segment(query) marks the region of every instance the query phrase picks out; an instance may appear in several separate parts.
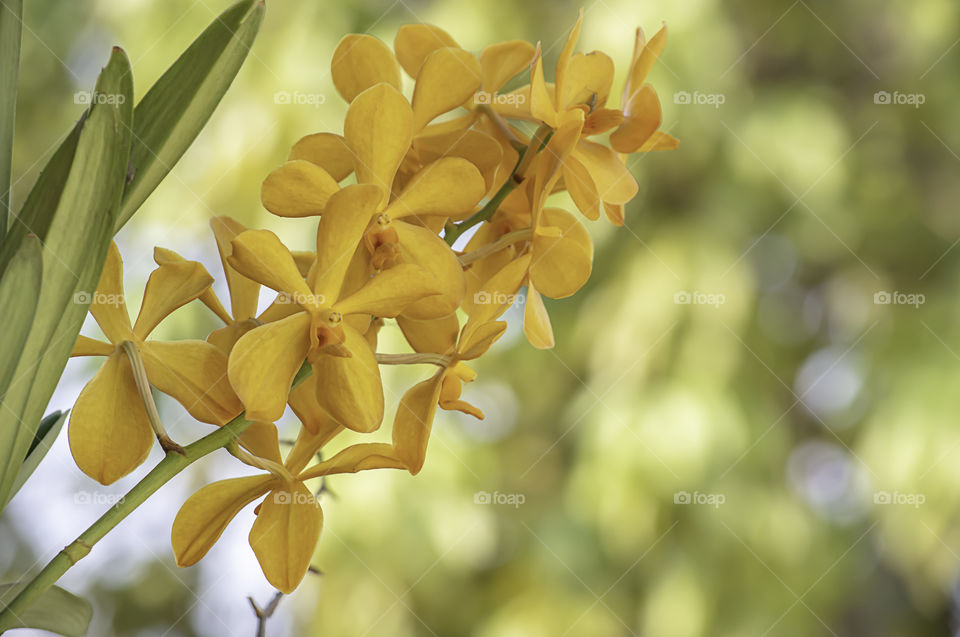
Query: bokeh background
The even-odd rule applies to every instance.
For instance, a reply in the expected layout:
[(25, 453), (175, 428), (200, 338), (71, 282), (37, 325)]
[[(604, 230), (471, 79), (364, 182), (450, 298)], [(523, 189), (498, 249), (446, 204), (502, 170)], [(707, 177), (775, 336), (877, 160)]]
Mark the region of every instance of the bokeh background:
[[(957, 320), (960, 262), (959, 4), (951, 0), (880, 1), (588, 0), (580, 50), (603, 49), (616, 60), (620, 87), (638, 24), (651, 34), (666, 20), (671, 30), (666, 52), (650, 76), (664, 104), (664, 128), (682, 140), (679, 150), (631, 158), (641, 189), (619, 231), (603, 221), (590, 225), (597, 247), (594, 277), (574, 298), (549, 304), (559, 344), (543, 353), (526, 345), (513, 307), (508, 335), (478, 364), (479, 378), (465, 393), (488, 414), (482, 423), (456, 413), (440, 413), (424, 471), (416, 477), (388, 470), (335, 478), (323, 502), (327, 522), (314, 562), (318, 569), (268, 622), (268, 635), (547, 637), (570, 635), (667, 637), (797, 635), (955, 635), (960, 594), (960, 324)], [(138, 304), (155, 244), (174, 249), (221, 274), (208, 222), (217, 213), (277, 231), (294, 248), (310, 247), (309, 227), (271, 217), (259, 204), (259, 183), (301, 135), (340, 129), (345, 108), (328, 75), (331, 53), (345, 32), (369, 32), (391, 44), (398, 25), (421, 21), (439, 24), (471, 51), (510, 37), (542, 41), (550, 69), (575, 18), (578, 4), (492, 1), (300, 2), (270, 0), (259, 39), (230, 92), (189, 152), (120, 236), (131, 306)], [(177, 569), (169, 545), (170, 523), (184, 498), (210, 480), (246, 473), (236, 460), (219, 453), (196, 464), (111, 534), (62, 583), (95, 603), (94, 636), (253, 636), (256, 626), (246, 595), (264, 604), (272, 597), (246, 541), (253, 511), (245, 509), (200, 566)], [(139, 96), (228, 2), (224, 0), (29, 0), (26, 9), (15, 161), (15, 201), (21, 203), (43, 163), (83, 109), (72, 95), (90, 87), (114, 43), (124, 47), (132, 61)], [(75, 469), (63, 437), (0, 520), (0, 571), (13, 578), (59, 550), (147, 470), (104, 490)], [(199, 305), (164, 322), (159, 337), (194, 338), (216, 327), (215, 319)], [(97, 363), (72, 361), (50, 409), (69, 407)], [(168, 400), (160, 408), (176, 439), (189, 440), (206, 432)], [(387, 371), (388, 414), (404, 390), (430, 370), (414, 368)], [(477, 492), (513, 495), (517, 506), (474, 503)], [(278, 91), (316, 96), (313, 104), (276, 104)], [(400, 347), (397, 329), (386, 328), (383, 348)]]

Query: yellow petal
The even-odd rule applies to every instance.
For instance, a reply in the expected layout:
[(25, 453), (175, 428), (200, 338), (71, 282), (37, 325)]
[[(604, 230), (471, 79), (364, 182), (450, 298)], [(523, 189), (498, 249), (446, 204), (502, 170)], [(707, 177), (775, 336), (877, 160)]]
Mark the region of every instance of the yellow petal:
[(437, 160), (421, 169), (385, 211), (391, 218), (396, 219), (408, 216), (421, 216), (440, 215), (456, 219), (466, 218), (486, 193), (486, 183), (478, 168), (465, 159), (458, 157), (446, 157)]
[(351, 354), (350, 358), (322, 354), (313, 363), (314, 374), (324, 382), (317, 382), (317, 402), (332, 417), (347, 428), (363, 433), (376, 430), (382, 421), (384, 410), (383, 392), (378, 364), (363, 335), (348, 325), (343, 325), (346, 339), (344, 344)]
[(556, 299), (570, 296), (580, 289), (589, 277), (592, 269), (593, 247), (589, 234), (573, 215), (564, 210), (556, 208), (545, 208), (542, 214), (543, 227), (556, 229), (560, 232), (535, 232), (532, 241), (530, 272), (530, 279), (545, 296)]
[(601, 199), (595, 183), (590, 173), (583, 164), (573, 157), (567, 157), (563, 164), (563, 175), (564, 185), (575, 204), (582, 214), (592, 220), (598, 219), (600, 215)]
[(528, 288), (524, 311), (524, 332), (531, 345), (538, 349), (550, 349), (554, 347), (555, 343), (551, 323), (541, 296), (531, 282)]
[(401, 400), (394, 419), (392, 435), (393, 446), (396, 454), (412, 474), (417, 474), (422, 468), (429, 438), (438, 403), (445, 370), (439, 370), (433, 377), (417, 384), (405, 393)]
[(120, 253), (115, 243), (111, 242), (96, 292), (91, 300), (90, 311), (107, 338), (112, 342), (117, 344), (125, 340), (129, 340), (132, 334), (131, 325), (123, 294), (123, 266)]
[(604, 203), (604, 210), (609, 220), (616, 226), (623, 226), (625, 221), (625, 208), (623, 204), (614, 204)]
[(310, 344), (309, 330), (311, 323), (310, 315), (303, 311), (289, 317), (251, 330), (238, 340), (229, 357), (228, 368), (229, 381), (246, 409), (246, 418), (253, 420), (275, 421), (281, 417), (285, 408), (288, 393), (293, 379), (306, 357)]
[(649, 42), (645, 43), (642, 30), (638, 28), (633, 60), (625, 83), (623, 95), (623, 105), (627, 104), (630, 96), (638, 87), (642, 86), (652, 67), (665, 47), (667, 36), (667, 28), (665, 24), (653, 37)]
[(657, 131), (639, 148), (637, 152), (648, 152), (662, 150), (672, 150), (677, 148), (679, 143), (677, 139), (670, 135), (661, 131)]
[(282, 460), (280, 452), (278, 431), (275, 424), (262, 421), (255, 421), (250, 423), (238, 438), (239, 445), (254, 455), (281, 464)]
[(416, 352), (445, 354), (452, 351), (455, 347), (459, 329), (459, 322), (455, 313), (451, 313), (450, 315), (430, 320), (416, 320), (402, 315), (397, 318), (397, 323), (407, 341)]
[(583, 10), (581, 7), (578, 12), (578, 17), (558, 58), (555, 73), (555, 82), (556, 86), (555, 95), (555, 103), (557, 107), (561, 111), (565, 109), (564, 103), (562, 97), (567, 94), (568, 73), (571, 59), (573, 55), (578, 41), (582, 23), (583, 15)]
[(594, 51), (588, 54), (579, 53), (570, 58), (562, 94), (559, 99), (560, 109), (567, 109), (579, 104), (592, 104), (596, 106), (603, 106), (606, 102), (610, 92), (614, 73), (614, 64), (612, 59), (604, 53), (599, 51)]
[(460, 353), (458, 357), (462, 360), (471, 360), (479, 357), (485, 353), (504, 333), (507, 327), (506, 321), (492, 321), (487, 323), (480, 325), (468, 335), (469, 337), (459, 344), (457, 349)]
[(252, 319), (247, 319), (243, 321), (234, 322), (209, 334), (206, 340), (216, 347), (226, 355), (229, 355), (237, 341), (246, 333), (260, 325), (259, 321)]
[(517, 292), (521, 286), (526, 275), (531, 262), (531, 255), (528, 253), (519, 257), (508, 264), (483, 285), (480, 291), (476, 293), (472, 310), (469, 319), (462, 330), (460, 340), (464, 342), (469, 342), (474, 331), (484, 324), (497, 318), (514, 302)]
[[(416, 137), (415, 146), (421, 161), (425, 164), (432, 162), (444, 156), (451, 157), (460, 157), (472, 163), (480, 172), (484, 179), (487, 193), (493, 189), (504, 154), (503, 147), (493, 136), (477, 130), (460, 130), (437, 134), (428, 134), (432, 126)], [(512, 167), (516, 162), (516, 154), (514, 150)]]
[(359, 443), (350, 446), (339, 452), (329, 459), (317, 464), (301, 474), (299, 478), (303, 480), (335, 474), (354, 473), (365, 470), (385, 468), (394, 468), (401, 469), (406, 468), (405, 464), (398, 458), (393, 445), (386, 443)]
[(392, 187), (397, 168), (409, 149), (413, 133), (412, 129), (413, 113), (407, 100), (394, 88), (386, 84), (379, 84), (368, 89), (356, 97), (348, 109), (344, 125), (344, 136), (355, 158), (355, 167), (358, 183), (376, 185), (382, 189), (382, 202), (386, 202)]
[(422, 298), (438, 294), (440, 289), (437, 283), (429, 273), (419, 266), (411, 264), (398, 264), (391, 269), (380, 272), (356, 293), (336, 303), (333, 308), (344, 315), (355, 314), (369, 314), (380, 317), (394, 318), (410, 304)]
[(532, 224), (536, 226), (536, 218), (561, 175), (559, 168), (577, 146), (584, 120), (582, 111), (578, 109), (571, 112), (572, 117), (567, 117), (554, 132), (546, 146), (537, 156), (533, 184), (533, 193), (530, 198), (532, 214)]
[(610, 144), (613, 149), (622, 153), (632, 153), (641, 147), (654, 133), (659, 127), (662, 121), (662, 112), (659, 100), (655, 91), (651, 85), (645, 84), (631, 96), (624, 111), (624, 120), (618, 128), (610, 137)]
[(445, 374), (440, 393), (439, 406), (446, 410), (455, 410), (475, 417), (482, 420), (485, 416), (481, 410), (467, 402), (459, 400), (462, 389), (462, 382), (472, 382), (476, 375), (471, 368), (462, 363), (459, 363)]
[(216, 542), (232, 519), (247, 505), (270, 489), (275, 479), (271, 476), (250, 476), (219, 481), (209, 484), (190, 496), (180, 509), (173, 523), (171, 534), (172, 547), (179, 567), (190, 566), (198, 562)]
[(311, 162), (300, 159), (288, 161), (268, 175), (262, 184), (261, 191), (261, 200), (264, 207), (272, 213), (284, 217), (297, 217), (316, 216), (322, 213), (330, 196), (339, 189), (338, 183), (326, 170)]
[(107, 343), (81, 335), (79, 335), (70, 356), (72, 357), (81, 356), (110, 356), (116, 349), (114, 345)]
[(474, 95), (480, 85), (480, 64), (472, 54), (460, 48), (446, 47), (433, 51), (424, 61), (418, 73), (412, 100), (414, 130), (418, 132), (437, 116), (452, 110), (463, 104)]
[(349, 104), (360, 92), (383, 81), (397, 89), (401, 88), (400, 69), (391, 49), (376, 37), (364, 34), (349, 34), (342, 38), (334, 52), (331, 64), (332, 79), (337, 90)]
[(427, 57), (438, 48), (447, 47), (459, 47), (456, 41), (444, 30), (432, 25), (424, 24), (408, 24), (400, 27), (395, 38), (394, 45), (396, 56), (400, 64), (410, 77), (416, 78), (421, 67)]
[[(531, 85), (528, 83), (514, 90), (504, 94), (497, 101), (491, 105), (494, 110), (506, 118), (511, 119), (520, 119), (529, 121), (536, 119), (531, 110), (531, 106), (532, 102), (531, 97)], [(543, 98), (548, 100), (554, 89), (552, 83), (545, 83), (544, 87), (547, 97)]]
[(319, 437), (325, 442), (333, 437), (343, 427), (333, 419), (321, 408), (316, 398), (319, 383), (323, 380), (312, 375), (291, 391), (288, 400), (291, 408), (306, 430)]
[(554, 128), (558, 127), (558, 113), (553, 101), (552, 91), (548, 90), (544, 77), (541, 53), (538, 46), (536, 57), (531, 70), (530, 95), (530, 112), (533, 117)]
[(437, 235), (425, 228), (407, 223), (394, 223), (399, 238), (400, 262), (417, 265), (429, 274), (429, 278), (437, 287), (438, 294), (425, 297), (412, 303), (404, 308), (403, 315), (415, 319), (425, 320), (445, 316), (455, 312), (462, 302), (465, 292), (466, 282), (462, 266), (449, 246)]
[(241, 321), (255, 317), (258, 305), (260, 285), (254, 281), (240, 274), (228, 262), (228, 258), (233, 253), (232, 240), (247, 230), (242, 224), (227, 216), (219, 216), (211, 219), (211, 228), (214, 234), (230, 294), (231, 310), (232, 317), (237, 321)]
[(154, 435), (146, 411), (138, 393), (129, 360), (123, 352), (118, 350), (109, 356), (103, 366), (80, 393), (71, 413), (68, 434), (71, 451), (78, 467), (86, 474), (102, 484), (107, 485), (130, 473), (145, 460), (153, 445)]
[(282, 593), (290, 593), (298, 586), (308, 569), (321, 532), (323, 520), (322, 510), (312, 493), (299, 481), (287, 487), (277, 488), (269, 493), (260, 508), (249, 535), (249, 541), (268, 581)]
[(354, 254), (381, 199), (382, 191), (376, 186), (359, 184), (346, 187), (331, 198), (326, 212), (320, 220), (317, 233), (317, 260), (310, 276), (314, 277), (313, 288), (326, 304), (330, 305), (340, 297), (345, 278)]
[[(197, 298), (226, 323), (230, 323), (232, 318), (222, 305), (219, 299), (211, 287), (207, 287)], [(177, 253), (171, 250), (160, 247), (154, 247), (154, 260), (157, 265), (160, 266), (170, 263), (181, 263), (189, 261)]]
[(637, 183), (616, 152), (607, 147), (597, 143), (581, 140), (573, 150), (570, 155), (580, 161), (590, 173), (596, 185), (600, 196), (603, 201), (617, 204), (626, 203), (632, 199), (638, 191)]
[[(315, 460), (319, 451), (336, 435), (345, 429), (327, 416), (328, 425), (317, 432), (312, 432), (305, 427), (299, 428), (297, 438), (287, 455), (284, 465), (292, 475), (298, 475), (309, 464)], [(312, 386), (307, 388), (312, 394), (313, 388)], [(305, 385), (301, 384), (297, 389)]]
[(354, 155), (343, 137), (336, 134), (323, 132), (304, 136), (292, 147), (287, 160), (303, 160), (308, 161), (322, 168), (339, 183), (354, 171)]
[(134, 334), (140, 339), (146, 338), (160, 322), (164, 318), (180, 307), (197, 298), (212, 285), (213, 279), (200, 263), (193, 261), (171, 262), (161, 265), (151, 273), (148, 279), (139, 313), (133, 328)]
[(243, 407), (230, 385), (227, 376), (227, 356), (212, 344), (198, 340), (169, 342), (147, 341), (140, 346), (144, 366), (151, 384), (180, 402), (195, 419), (212, 424), (223, 425), (241, 412)]
[(314, 308), (319, 305), (299, 270), (290, 252), (275, 234), (268, 230), (250, 230), (240, 233), (231, 243), (233, 252), (228, 258), (228, 263), (241, 274), (270, 288), (286, 295), (288, 299), (305, 308)]
[(490, 94), (496, 93), (511, 79), (528, 67), (531, 63), (535, 55), (535, 47), (528, 42), (521, 40), (511, 40), (493, 44), (485, 48), (480, 56), (480, 63), (482, 71), (481, 89)]

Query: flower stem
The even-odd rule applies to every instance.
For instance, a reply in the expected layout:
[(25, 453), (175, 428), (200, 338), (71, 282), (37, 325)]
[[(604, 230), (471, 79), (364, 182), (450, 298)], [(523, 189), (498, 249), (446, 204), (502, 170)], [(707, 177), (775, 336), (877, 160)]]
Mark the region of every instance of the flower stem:
[(140, 353), (135, 343), (128, 340), (122, 342), (121, 347), (128, 359), (132, 369), (135, 384), (154, 432), (164, 452), (171, 451), (183, 455), (183, 447), (171, 439), (167, 433), (160, 418), (153, 396), (152, 391)]
[(505, 234), (495, 241), (470, 252), (458, 255), (458, 260), (462, 266), (467, 266), (517, 242), (528, 240), (532, 238), (532, 228), (523, 228)]
[[(183, 448), (183, 455), (172, 450), (139, 482), (85, 531), (56, 555), (21, 591), (6, 607), (0, 615), (0, 633), (12, 627), (34, 600), (58, 581), (63, 574), (90, 552), (93, 546), (161, 487), (195, 461), (235, 441), (251, 423), (241, 414), (211, 433)], [(312, 373), (312, 367), (305, 363), (298, 372), (291, 387), (296, 386)]]
[(497, 192), (479, 211), (460, 223), (452, 223), (448, 222), (444, 229), (443, 239), (447, 244), (452, 246), (455, 242), (465, 231), (474, 226), (490, 219), (506, 198), (514, 189), (524, 181), (526, 174), (534, 155), (542, 149), (553, 130), (547, 124), (541, 124), (531, 138), (529, 143), (520, 154), (518, 161), (510, 177), (500, 188)]

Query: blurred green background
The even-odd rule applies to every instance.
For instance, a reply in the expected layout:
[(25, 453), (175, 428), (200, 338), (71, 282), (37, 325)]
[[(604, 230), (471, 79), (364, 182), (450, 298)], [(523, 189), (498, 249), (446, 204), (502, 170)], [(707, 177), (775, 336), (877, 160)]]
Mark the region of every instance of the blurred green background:
[[(960, 326), (957, 321), (960, 254), (957, 103), (960, 99), (960, 5), (950, 0), (885, 1), (607, 0), (587, 3), (580, 50), (603, 49), (615, 59), (620, 87), (638, 24), (651, 34), (666, 20), (671, 30), (667, 50), (650, 77), (664, 102), (664, 128), (682, 140), (679, 150), (630, 158), (642, 189), (619, 231), (602, 221), (590, 226), (597, 245), (594, 277), (576, 297), (549, 305), (559, 345), (550, 353), (526, 345), (513, 307), (509, 334), (478, 364), (479, 378), (464, 394), (488, 413), (482, 423), (456, 413), (441, 413), (422, 474), (377, 471), (331, 479), (324, 532), (314, 562), (324, 575), (310, 576), (269, 622), (268, 635), (547, 637), (565, 636), (952, 635), (957, 629), (960, 559)], [(510, 37), (542, 41), (550, 69), (575, 18), (577, 4), (440, 1), (319, 3), (270, 0), (259, 40), (206, 131), (119, 237), (131, 299), (141, 294), (154, 244), (174, 249), (222, 274), (207, 221), (217, 213), (277, 231), (294, 249), (310, 247), (310, 224), (273, 218), (259, 205), (259, 183), (300, 135), (340, 129), (345, 109), (329, 78), (330, 55), (345, 32), (370, 32), (391, 44), (398, 25), (421, 21), (439, 24), (471, 51)], [(65, 586), (90, 598), (98, 610), (91, 636), (254, 635), (255, 623), (246, 595), (266, 604), (271, 594), (245, 541), (253, 513), (244, 511), (200, 566), (177, 570), (169, 545), (169, 525), (185, 496), (211, 480), (245, 473), (236, 461), (224, 454), (205, 459), (135, 514), (64, 579)], [(114, 43), (130, 55), (139, 96), (221, 9), (227, 0), (27, 1), (15, 159), (15, 202), (21, 202), (46, 158), (82, 111), (72, 94), (89, 88)], [(64, 436), (0, 521), (0, 570), (14, 576), (51, 556), (147, 470), (103, 490), (72, 467)], [(201, 337), (217, 323), (198, 306), (165, 322), (158, 337)], [(51, 407), (68, 408), (97, 363), (73, 360)], [(417, 368), (387, 371), (388, 414), (406, 387), (431, 372)], [(186, 440), (206, 432), (169, 401), (160, 406), (176, 438)], [(474, 503), (479, 492), (524, 496), (520, 506)], [(279, 91), (317, 96), (318, 105), (275, 103)], [(392, 326), (383, 332), (382, 349), (400, 348), (399, 332)]]

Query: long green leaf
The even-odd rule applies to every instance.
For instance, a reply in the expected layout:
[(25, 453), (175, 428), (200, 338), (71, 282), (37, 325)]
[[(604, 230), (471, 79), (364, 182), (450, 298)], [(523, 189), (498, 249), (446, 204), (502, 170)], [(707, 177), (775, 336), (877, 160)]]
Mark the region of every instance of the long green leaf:
[[(93, 608), (89, 602), (57, 586), (53, 586), (36, 599), (27, 610), (19, 614), (17, 624), (12, 628), (31, 628), (44, 630), (68, 637), (82, 637), (86, 634), (93, 616)], [(0, 608), (4, 607), (5, 603), (14, 598), (24, 584), (20, 583), (0, 584)]]
[(242, 0), (217, 17), (151, 88), (137, 105), (134, 114), (134, 139), (131, 154), (132, 179), (124, 192), (122, 208), (117, 223), (117, 229), (123, 226), (174, 166), (194, 140), (208, 120), (240, 69), (258, 32), (264, 13), (263, 0)]
[(58, 436), (67, 418), (68, 412), (62, 412), (58, 410), (46, 416), (41, 421), (23, 463), (18, 472), (17, 478), (11, 491), (10, 499), (17, 493), (37, 468)]
[[(132, 80), (129, 63), (122, 50), (115, 48), (96, 85), (91, 107), (52, 158), (30, 193), (0, 255), (4, 263), (11, 248), (32, 233), (43, 243), (43, 274), (36, 314), (9, 387), (0, 404), (0, 505), (6, 504), (47, 403), (61, 375), (87, 311), (92, 292), (96, 289), (118, 213), (129, 153), (132, 124)], [(0, 323), (8, 311), (0, 306)]]
[(42, 267), (42, 247), (38, 237), (27, 237), (13, 256), (9, 266), (0, 276), (0, 308), (3, 308), (4, 328), (4, 353), (0, 360), (0, 400), (5, 395), (30, 331), (34, 317), (41, 287)]
[(18, 74), (22, 29), (22, 0), (6, 0), (0, 4), (0, 247), (3, 243), (9, 215), (13, 144)]

